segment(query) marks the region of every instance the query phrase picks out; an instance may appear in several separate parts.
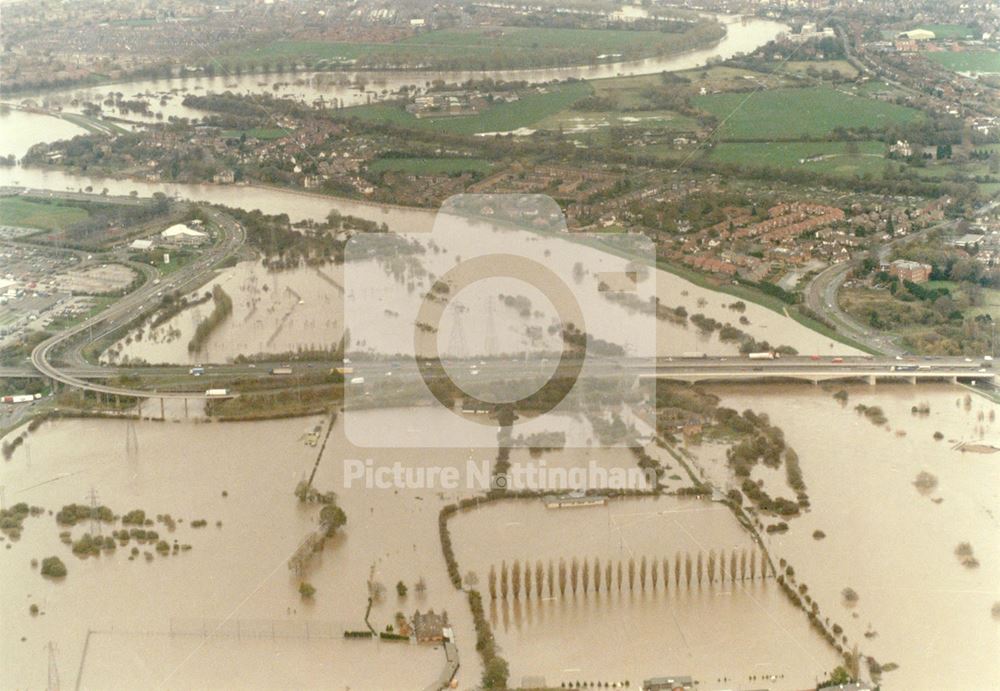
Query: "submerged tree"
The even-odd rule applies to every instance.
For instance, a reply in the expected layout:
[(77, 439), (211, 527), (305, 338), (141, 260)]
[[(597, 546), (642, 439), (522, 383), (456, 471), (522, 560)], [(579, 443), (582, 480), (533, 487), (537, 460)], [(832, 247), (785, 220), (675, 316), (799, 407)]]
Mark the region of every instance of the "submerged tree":
[(500, 582), (500, 590), (502, 599), (506, 600), (508, 596), (509, 585), (508, 580), (508, 568), (505, 560), (501, 563)]
[(521, 580), (521, 567), (519, 559), (514, 561), (512, 568), (511, 577), (513, 596), (514, 599), (519, 599), (522, 581)]
[(491, 599), (495, 600), (497, 597), (497, 577), (495, 565), (491, 565), (488, 577), (488, 587)]
[(561, 596), (565, 595), (567, 581), (566, 560), (560, 557), (559, 564), (559, 592)]
[(535, 579), (536, 593), (538, 598), (541, 599), (543, 595), (543, 576), (544, 568), (541, 560), (537, 560), (535, 568)]
[(595, 592), (599, 594), (601, 587), (601, 564), (599, 558), (595, 558), (594, 565), (594, 580)]

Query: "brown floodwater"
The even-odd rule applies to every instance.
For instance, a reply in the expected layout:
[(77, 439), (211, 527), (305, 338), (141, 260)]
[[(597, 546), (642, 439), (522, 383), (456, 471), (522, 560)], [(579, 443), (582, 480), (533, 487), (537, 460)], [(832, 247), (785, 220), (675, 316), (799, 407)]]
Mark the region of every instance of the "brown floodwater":
[[(450, 522), (461, 570), (475, 572), (488, 603), (488, 612), (503, 655), (511, 662), (512, 682), (541, 677), (550, 686), (577, 681), (601, 682), (629, 680), (633, 687), (652, 676), (690, 675), (699, 680), (702, 688), (728, 688), (761, 686), (776, 689), (807, 688), (838, 663), (836, 653), (809, 627), (805, 615), (790, 604), (773, 580), (746, 580), (687, 581), (683, 571), (678, 585), (673, 567), (678, 554), (704, 555), (706, 568), (709, 552), (726, 553), (726, 571), (731, 553), (754, 552), (754, 542), (725, 506), (705, 500), (662, 497), (616, 500), (604, 506), (549, 509), (539, 500), (498, 503), (460, 514)], [(535, 589), (489, 602), (488, 577), (491, 567), (499, 573), (504, 562), (511, 568), (515, 560), (533, 565), (540, 559), (547, 574), (549, 560), (556, 564), (556, 595), (549, 594), (547, 581), (540, 598)], [(558, 561), (572, 562), (580, 559), (581, 579), (576, 594), (569, 585), (561, 596), (558, 591)], [(612, 562), (615, 587), (594, 592), (595, 573)], [(668, 558), (669, 583), (664, 590), (661, 570), (657, 588), (652, 587), (652, 562)], [(591, 562), (590, 588), (583, 593), (582, 561)], [(643, 557), (647, 558), (649, 579), (642, 588), (639, 575)], [(632, 590), (628, 585), (628, 561), (637, 564)], [(617, 586), (618, 562), (623, 563), (624, 587)]]
[[(337, 425), (317, 474), (316, 486), (336, 490), (349, 525), (315, 557), (304, 577), (318, 589), (313, 604), (302, 603), (297, 591), (299, 581), (286, 564), (303, 538), (316, 527), (318, 507), (298, 505), (291, 491), (311, 470), (318, 450), (303, 441), (321, 418), (286, 421), (232, 424), (139, 422), (111, 421), (79, 420), (44, 423), (0, 470), (7, 505), (22, 501), (54, 511), (71, 502), (87, 503), (90, 490), (118, 513), (142, 507), (151, 517), (165, 512), (182, 521), (172, 533), (158, 523), (161, 538), (192, 544), (192, 550), (167, 557), (128, 559), (129, 547), (88, 559), (76, 558), (58, 536), (60, 529), (51, 515), (27, 518), (21, 539), (0, 550), (0, 620), (0, 659), (4, 659), (3, 687), (37, 688), (46, 685), (48, 641), (53, 641), (63, 685), (73, 685), (81, 668), (84, 688), (227, 688), (325, 685), (331, 679), (355, 689), (424, 688), (444, 668), (444, 652), (423, 646), (342, 640), (343, 629), (363, 629), (370, 573), (387, 588), (385, 596), (372, 608), (371, 623), (380, 631), (393, 622), (396, 611), (447, 610), (458, 637), (463, 688), (480, 677), (471, 620), (464, 597), (448, 581), (437, 534), (437, 514), (442, 504), (455, 498), (431, 491), (405, 493), (342, 487), (342, 459), (352, 454)], [(43, 578), (30, 561), (57, 554), (68, 566), (69, 576), (57, 582)], [(367, 450), (361, 456), (405, 461), (413, 456), (407, 449)], [(440, 451), (437, 462), (464, 464), (470, 452)], [(411, 586), (407, 598), (398, 598), (394, 585), (401, 579)], [(428, 586), (422, 595), (413, 588), (420, 577)], [(206, 528), (191, 528), (193, 519), (206, 519)], [(78, 524), (72, 531), (76, 538), (89, 528)], [(42, 610), (37, 617), (28, 612), (33, 602)]]
[[(963, 442), (1000, 446), (999, 406), (959, 386), (891, 385), (846, 387), (850, 400), (843, 406), (831, 396), (839, 387), (792, 386), (711, 389), (722, 396), (722, 405), (767, 413), (798, 453), (811, 504), (809, 512), (790, 521), (789, 533), (765, 537), (774, 558), (785, 557), (826, 615), (842, 625), (850, 640), (882, 664), (897, 663), (900, 668), (885, 675), (883, 688), (950, 688), (983, 689), (1000, 687), (1000, 626), (990, 609), (1000, 598), (1000, 455), (964, 452), (954, 447)], [(724, 450), (718, 446), (693, 447), (707, 475), (724, 487)], [(881, 406), (889, 422), (878, 428), (853, 409), (858, 404)], [(954, 552), (963, 541), (971, 544), (978, 567), (964, 567)], [(913, 484), (920, 472), (931, 473), (938, 483), (933, 489), (921, 491)], [(857, 605), (849, 609), (840, 593), (849, 586), (859, 594)], [(766, 475), (765, 488), (778, 497), (781, 475)], [(929, 405), (929, 414), (913, 414), (913, 406)], [(816, 541), (813, 531), (822, 530), (827, 537)], [(944, 436), (939, 442), (932, 438), (936, 431)]]
[[(435, 224), (434, 234), (410, 233), (402, 236), (425, 250), (403, 268), (398, 263), (369, 259), (271, 272), (260, 262), (244, 262), (222, 272), (189, 297), (200, 296), (213, 285), (220, 285), (233, 299), (233, 314), (211, 335), (200, 352), (188, 352), (188, 344), (199, 322), (213, 310), (211, 301), (184, 311), (156, 328), (145, 326), (129, 334), (104, 353), (104, 362), (187, 363), (224, 363), (240, 355), (292, 352), (301, 349), (330, 349), (338, 343), (347, 326), (351, 335), (350, 352), (390, 356), (414, 351), (414, 334), (424, 298), (436, 281), (460, 261), (516, 251), (516, 256), (541, 264), (566, 285), (578, 305), (588, 335), (621, 346), (630, 357), (677, 356), (694, 352), (726, 356), (738, 355), (738, 345), (696, 328), (695, 323), (661, 320), (630, 305), (648, 305), (655, 295), (665, 307), (683, 307), (689, 315), (701, 314), (734, 325), (759, 340), (813, 354), (856, 352), (808, 329), (793, 320), (754, 303), (745, 304), (740, 312), (730, 308), (737, 300), (697, 286), (664, 271), (642, 271), (628, 296), (632, 303), (613, 301), (601, 290), (607, 277), (630, 268), (626, 260), (559, 236), (542, 236), (526, 230), (509, 230), (485, 224), (468, 225), (442, 216)], [(504, 276), (479, 280), (451, 297), (438, 325), (437, 346), (444, 357), (490, 357), (559, 351), (559, 313), (546, 294), (519, 278)]]

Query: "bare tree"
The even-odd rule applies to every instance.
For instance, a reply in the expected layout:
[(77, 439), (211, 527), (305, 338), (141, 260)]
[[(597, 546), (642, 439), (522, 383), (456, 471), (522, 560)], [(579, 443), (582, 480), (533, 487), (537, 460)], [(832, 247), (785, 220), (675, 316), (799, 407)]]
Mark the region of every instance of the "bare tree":
[[(709, 583), (714, 582), (716, 570), (716, 554), (713, 548), (709, 553), (707, 562), (708, 578)], [(724, 569), (721, 578), (721, 580), (724, 580)]]
[(594, 568), (594, 572), (595, 592), (599, 593), (601, 588), (601, 573), (602, 575), (600, 559), (595, 557)]
[(658, 585), (658, 581), (659, 561), (654, 558), (651, 562), (651, 589), (655, 592)]
[(577, 593), (579, 573), (579, 564), (577, 558), (573, 557), (571, 562), (570, 571), (570, 580), (572, 593), (575, 595)]
[(730, 565), (729, 570), (730, 580), (734, 583), (736, 579), (737, 561), (737, 555), (735, 550), (731, 550), (730, 557)]
[(640, 562), (639, 573), (639, 579), (641, 590), (645, 591), (646, 587), (647, 572), (648, 566), (647, 562), (647, 558), (643, 556)]
[(519, 560), (515, 560), (512, 568), (511, 577), (513, 596), (514, 599), (519, 599), (522, 582), (521, 577), (521, 565)]
[(532, 588), (532, 572), (530, 562), (526, 560), (523, 574), (524, 578), (524, 590), (526, 599), (530, 599)]
[(500, 590), (502, 599), (506, 600), (508, 595), (509, 586), (508, 577), (508, 568), (505, 560), (503, 561), (501, 566), (500, 577)]
[(488, 587), (491, 599), (495, 600), (497, 597), (497, 577), (495, 565), (491, 565), (488, 577)]
[(582, 567), (582, 587), (584, 594), (587, 594), (589, 590), (590, 574), (590, 564), (589, 559), (584, 559)]
[(549, 560), (548, 564), (547, 575), (548, 592), (550, 597), (555, 597), (554, 576), (554, 568), (552, 560)]
[(544, 568), (541, 560), (537, 560), (535, 568), (535, 581), (537, 597), (541, 599), (543, 595), (543, 576)]
[(634, 558), (630, 558), (628, 564), (628, 589), (631, 593), (634, 589), (634, 586), (636, 570), (636, 567)]
[(692, 559), (690, 553), (685, 553), (685, 567), (686, 585), (690, 587), (692, 579), (692, 572), (693, 568)]

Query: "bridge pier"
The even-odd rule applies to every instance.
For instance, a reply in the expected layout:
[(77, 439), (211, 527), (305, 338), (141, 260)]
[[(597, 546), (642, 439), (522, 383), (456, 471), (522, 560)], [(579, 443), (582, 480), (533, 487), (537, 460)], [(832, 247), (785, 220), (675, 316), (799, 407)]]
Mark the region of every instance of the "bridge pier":
[(188, 400), (186, 397), (183, 399), (184, 403), (184, 416), (186, 420), (188, 417)]
[(876, 376), (874, 375), (869, 375), (868, 377), (868, 381), (869, 385), (873, 386), (876, 385)]
[(916, 385), (917, 381), (917, 377), (915, 375), (910, 377), (909, 378), (911, 384)]
[(160, 399), (161, 409), (161, 419), (165, 421), (165, 400), (162, 396)]

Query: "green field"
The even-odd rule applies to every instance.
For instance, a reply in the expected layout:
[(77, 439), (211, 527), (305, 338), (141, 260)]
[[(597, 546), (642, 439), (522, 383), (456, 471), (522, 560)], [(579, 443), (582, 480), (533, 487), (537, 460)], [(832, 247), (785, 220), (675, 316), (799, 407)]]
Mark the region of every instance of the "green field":
[(697, 29), (684, 33), (649, 31), (531, 27), (506, 27), (438, 30), (421, 33), (390, 43), (364, 43), (297, 40), (281, 40), (241, 50), (232, 56), (237, 59), (270, 61), (311, 59), (335, 62), (358, 62), (368, 65), (442, 66), (451, 65), (468, 69), (511, 66), (551, 66), (590, 63), (604, 56), (607, 61), (617, 54), (627, 57), (638, 57), (689, 49), (717, 37), (715, 29), (699, 24)]
[(384, 104), (346, 108), (337, 114), (341, 117), (353, 117), (372, 122), (381, 122), (409, 128), (427, 129), (456, 134), (473, 134), (491, 132), (505, 132), (530, 126), (569, 107), (573, 103), (591, 93), (591, 87), (585, 82), (570, 82), (558, 85), (549, 85), (546, 93), (530, 94), (514, 102), (506, 102), (491, 107), (476, 115), (430, 118), (418, 118), (398, 106)]
[(937, 39), (955, 39), (978, 38), (979, 36), (971, 27), (959, 24), (926, 24), (911, 27), (911, 29), (920, 29), (932, 31)]
[(49, 202), (35, 201), (18, 197), (5, 197), (0, 199), (0, 225), (20, 226), (45, 230), (62, 230), (78, 222), (86, 220), (89, 216), (87, 211), (79, 207), (64, 205), (57, 201)]
[(485, 159), (467, 158), (381, 158), (373, 161), (368, 165), (368, 169), (373, 172), (384, 172), (388, 171), (399, 172), (417, 175), (431, 175), (456, 174), (465, 172), (488, 173), (491, 168), (491, 163)]
[(825, 135), (837, 127), (853, 128), (866, 127), (879, 129), (891, 123), (909, 122), (919, 117), (919, 111), (913, 109), (851, 95), (831, 87), (824, 86), (799, 89), (778, 89), (744, 93), (728, 93), (694, 97), (693, 102), (695, 106), (714, 115), (720, 120), (720, 136), (729, 139), (792, 139)]
[(747, 166), (802, 170), (825, 174), (851, 176), (867, 173), (880, 174), (887, 164), (884, 144), (876, 141), (856, 142), (858, 148), (856, 153), (849, 153), (845, 142), (785, 142), (763, 143), (720, 143), (709, 154), (710, 160)]
[(288, 130), (280, 128), (270, 128), (258, 127), (245, 130), (226, 130), (222, 132), (223, 137), (237, 138), (244, 134), (249, 138), (255, 138), (261, 140), (269, 140), (278, 139), (289, 134)]
[(830, 72), (837, 71), (846, 79), (852, 79), (857, 76), (858, 71), (851, 63), (846, 60), (827, 60), (825, 61), (787, 61), (780, 65), (780, 70), (790, 74), (800, 75), (805, 75), (814, 70), (820, 72)]
[(1000, 73), (1000, 51), (973, 50), (958, 52), (929, 52), (924, 54), (927, 58), (952, 71), (959, 72)]
[(566, 134), (595, 131), (599, 133), (611, 127), (637, 127), (665, 129), (680, 132), (694, 132), (697, 128), (697, 122), (693, 119), (672, 111), (660, 110), (621, 112), (612, 111), (579, 111), (567, 109), (538, 123), (538, 129), (556, 130), (562, 128)]

